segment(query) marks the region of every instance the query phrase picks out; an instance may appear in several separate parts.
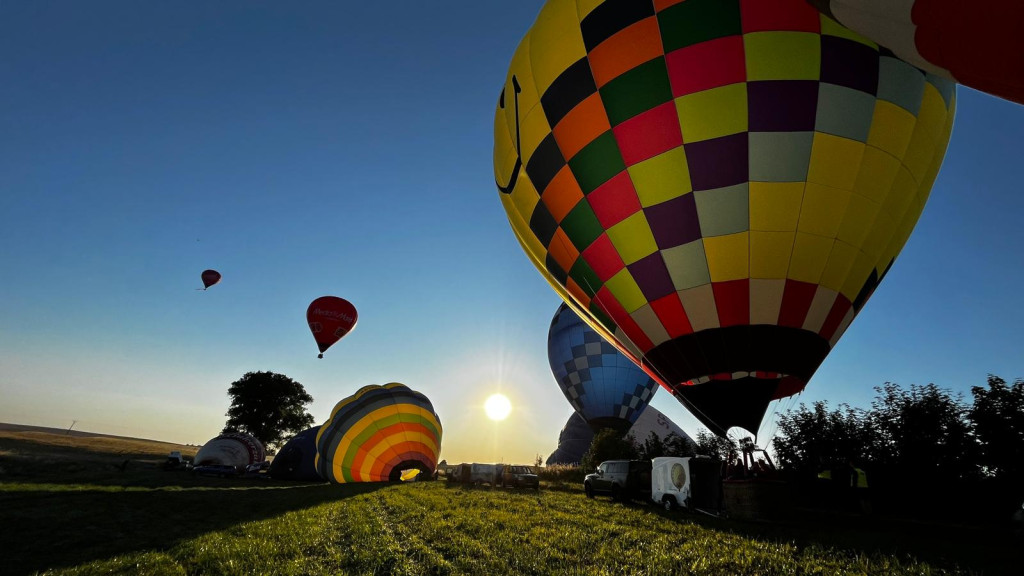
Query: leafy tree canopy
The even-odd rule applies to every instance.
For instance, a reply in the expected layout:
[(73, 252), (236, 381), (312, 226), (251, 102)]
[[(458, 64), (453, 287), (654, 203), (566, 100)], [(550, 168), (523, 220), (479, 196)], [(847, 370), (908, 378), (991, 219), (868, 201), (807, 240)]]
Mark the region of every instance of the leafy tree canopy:
[(275, 449), (293, 435), (309, 428), (314, 424), (314, 418), (305, 407), (313, 401), (313, 397), (307, 393), (302, 385), (285, 375), (269, 372), (250, 372), (231, 384), (227, 393), (233, 402), (227, 413), (228, 419), (223, 432), (241, 432), (250, 434), (258, 439), (269, 449)]
[(783, 468), (796, 469), (812, 474), (843, 464), (850, 460), (860, 463), (870, 460), (879, 440), (873, 429), (867, 425), (867, 415), (864, 411), (851, 408), (845, 404), (840, 404), (838, 409), (829, 411), (826, 401), (817, 401), (809, 408), (802, 403), (798, 409), (779, 416), (778, 434), (772, 442), (779, 463)]
[(969, 417), (974, 426), (974, 432), (979, 443), (981, 454), (980, 460), (986, 474), (1004, 479), (1009, 482), (1020, 484), (1024, 479), (1024, 379), (1018, 379), (1010, 385), (1003, 379), (989, 374), (987, 387), (972, 387), (971, 392), (975, 400), (969, 412)]
[(639, 459), (647, 460), (659, 457), (683, 457), (696, 455), (696, 445), (691, 441), (672, 432), (663, 439), (656, 432), (651, 431), (646, 439), (640, 440), (630, 435), (627, 439), (633, 442), (636, 448)]
[(723, 461), (729, 461), (735, 458), (738, 448), (734, 440), (717, 436), (702, 430), (698, 432), (695, 449), (697, 454), (704, 455)]
[(623, 437), (621, 431), (608, 428), (603, 428), (596, 433), (589, 448), (582, 458), (581, 465), (584, 470), (594, 470), (602, 462), (606, 460), (628, 459), (637, 459), (639, 455), (637, 448), (631, 441)]
[(874, 389), (878, 395), (872, 403), (872, 409), (868, 417), (868, 426), (878, 434), (880, 439), (876, 444), (874, 457), (880, 464), (893, 467), (904, 474), (925, 477), (961, 478), (972, 473), (970, 463), (974, 461), (976, 445), (971, 434), (970, 423), (967, 418), (968, 408), (959, 395), (953, 395), (931, 383), (924, 386), (912, 385), (908, 391), (893, 382)]

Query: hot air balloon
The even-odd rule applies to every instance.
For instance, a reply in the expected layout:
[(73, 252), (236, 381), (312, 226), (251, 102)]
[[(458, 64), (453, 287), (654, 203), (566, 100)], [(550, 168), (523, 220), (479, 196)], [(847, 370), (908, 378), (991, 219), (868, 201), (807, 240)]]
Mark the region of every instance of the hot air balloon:
[(267, 472), (270, 477), (275, 479), (286, 480), (316, 481), (322, 480), (316, 469), (316, 438), (320, 428), (316, 426), (299, 433), (292, 438), (277, 452)]
[(309, 306), (306, 314), (309, 327), (317, 343), (320, 353), (317, 358), (323, 358), (323, 353), (330, 347), (353, 329), (357, 323), (358, 315), (354, 306), (345, 299), (333, 296), (324, 296), (314, 300)]
[(226, 433), (218, 436), (205, 443), (196, 454), (193, 463), (195, 467), (208, 466), (225, 466), (235, 468), (236, 472), (243, 472), (247, 466), (264, 462), (265, 452), (262, 443), (252, 435), (241, 433)]
[(632, 361), (581, 320), (564, 302), (558, 309), (550, 325), (548, 337), (548, 356), (551, 369), (559, 388), (573, 407), (594, 428), (609, 427), (625, 432), (645, 409), (659, 385)]
[(892, 51), (896, 56), (921, 69), (953, 79), (967, 86), (1019, 103), (1024, 103), (1024, 4), (1019, 0), (807, 0), (814, 6), (840, 23)]
[(801, 391), (889, 269), (920, 216), (946, 151), (954, 115), (955, 82), (916, 69), (799, 0), (657, 0), (650, 2), (548, 0), (515, 53), (496, 109), (494, 159), (496, 185), (514, 234), (537, 269), (581, 317), (675, 395), (711, 430), (721, 435), (734, 425), (756, 432), (769, 402)]
[(221, 279), (221, 274), (215, 270), (208, 269), (201, 272), (201, 278), (204, 285), (203, 291), (214, 285), (218, 283)]
[[(556, 450), (550, 454), (546, 461), (546, 465), (561, 464), (578, 464), (591, 445), (594, 435), (593, 431), (586, 421), (578, 412), (574, 412), (560, 432)], [(692, 438), (669, 418), (652, 406), (648, 406), (629, 430), (625, 437), (632, 437), (639, 442), (644, 442), (653, 431), (659, 439), (664, 442), (673, 434), (692, 443)]]
[(436, 468), (442, 433), (440, 421), (430, 402), (424, 395), (397, 382), (382, 386), (372, 385), (364, 387), (335, 406), (329, 419), (321, 428), (316, 440), (317, 448), (316, 469), (322, 477), (333, 483), (398, 481), (403, 473), (414, 468), (431, 475)]

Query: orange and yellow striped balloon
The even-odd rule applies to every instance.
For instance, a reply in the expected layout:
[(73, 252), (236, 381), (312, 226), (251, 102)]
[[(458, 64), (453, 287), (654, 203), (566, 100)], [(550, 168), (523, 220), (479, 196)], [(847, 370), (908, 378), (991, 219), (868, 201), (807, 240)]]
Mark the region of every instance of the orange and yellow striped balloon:
[(373, 385), (363, 387), (352, 396), (339, 402), (317, 436), (316, 469), (322, 477), (334, 483), (397, 481), (403, 472), (414, 468), (432, 475), (436, 467), (441, 444), (442, 428), (438, 417), (426, 396), (399, 383), (390, 383), (383, 386)]

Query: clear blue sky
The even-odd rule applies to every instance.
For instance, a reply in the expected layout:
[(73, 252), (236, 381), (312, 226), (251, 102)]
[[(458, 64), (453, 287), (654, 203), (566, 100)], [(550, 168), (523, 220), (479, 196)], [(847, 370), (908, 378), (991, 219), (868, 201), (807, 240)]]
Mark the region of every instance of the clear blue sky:
[[(76, 428), (201, 444), (224, 426), (228, 385), (247, 371), (268, 370), (292, 376), (317, 399), (310, 409), (321, 422), (336, 402), (364, 385), (400, 381), (430, 396), (446, 428), (442, 456), (450, 460), (531, 460), (554, 449), (558, 432), (572, 411), (547, 368), (546, 335), (559, 300), (519, 250), (494, 189), (491, 161), (493, 111), (513, 49), (540, 9), (541, 2), (305, 3), (301, 9), (282, 2), (62, 2), (21, 0), (0, 4), (0, 421)], [(1024, 252), (1019, 224), (1024, 213), (1024, 108), (960, 87), (959, 110), (947, 159), (915, 233), (877, 292), (796, 402), (824, 399), (866, 407), (882, 382), (934, 384), (967, 394), (991, 372), (1009, 379), (1024, 376)], [(358, 327), (320, 360), (303, 315), (310, 300), (328, 293), (347, 298), (360, 310)], [(500, 425), (486, 421), (481, 408), (485, 396), (500, 389), (512, 399), (514, 414)], [(694, 436), (699, 427), (663, 389), (652, 402)], [(219, 269), (225, 279), (207, 292), (195, 291), (203, 268)]]

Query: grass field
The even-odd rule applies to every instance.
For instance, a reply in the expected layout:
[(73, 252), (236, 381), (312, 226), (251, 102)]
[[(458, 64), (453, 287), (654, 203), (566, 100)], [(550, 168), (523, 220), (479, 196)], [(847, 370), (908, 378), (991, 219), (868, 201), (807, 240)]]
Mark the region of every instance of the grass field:
[(0, 574), (557, 574), (941, 574), (950, 573), (1009, 574), (1020, 543), (1007, 531), (924, 525), (882, 518), (830, 517), (811, 522), (778, 524), (730, 521), (683, 513), (668, 513), (651, 506), (586, 499), (578, 487), (521, 491), (464, 488), (439, 482), (339, 486), (193, 477), (189, 473), (159, 469), (168, 445), (105, 444), (86, 439), (70, 440), (0, 430)]

